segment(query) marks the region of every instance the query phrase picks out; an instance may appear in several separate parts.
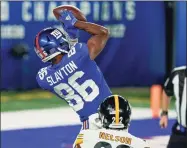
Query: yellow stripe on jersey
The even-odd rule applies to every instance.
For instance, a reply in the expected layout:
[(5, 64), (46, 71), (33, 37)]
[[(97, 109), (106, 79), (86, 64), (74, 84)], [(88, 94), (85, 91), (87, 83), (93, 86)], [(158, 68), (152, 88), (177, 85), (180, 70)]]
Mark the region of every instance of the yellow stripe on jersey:
[(76, 137), (79, 138), (83, 138), (83, 134), (80, 134)]
[(116, 95), (114, 96), (115, 102), (115, 109), (116, 113), (115, 116), (116, 120), (116, 124), (119, 124), (119, 100), (118, 95)]
[(83, 138), (77, 138), (75, 142), (75, 145), (82, 144), (83, 142)]
[(82, 137), (84, 136), (79, 134), (77, 137)]
[(80, 144), (84, 143), (83, 142), (83, 134), (79, 134), (77, 137), (76, 142), (75, 140), (75, 145)]

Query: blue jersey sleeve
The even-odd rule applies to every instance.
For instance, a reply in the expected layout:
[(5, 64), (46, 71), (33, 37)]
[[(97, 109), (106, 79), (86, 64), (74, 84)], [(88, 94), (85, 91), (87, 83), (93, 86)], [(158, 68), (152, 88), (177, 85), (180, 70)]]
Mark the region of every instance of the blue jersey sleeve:
[(45, 84), (44, 86), (40, 78), (39, 79), (39, 75), (37, 73), (36, 80), (37, 82), (40, 87), (40, 88), (45, 89)]
[(81, 58), (89, 58), (90, 60), (89, 51), (87, 44), (83, 43), (77, 43), (75, 46), (76, 52), (78, 52), (79, 53)]
[(45, 82), (44, 78), (47, 73), (47, 72), (46, 68), (43, 68), (40, 70), (39, 71), (37, 74), (36, 79), (39, 86), (43, 89), (47, 90), (48, 88), (46, 84), (46, 80)]

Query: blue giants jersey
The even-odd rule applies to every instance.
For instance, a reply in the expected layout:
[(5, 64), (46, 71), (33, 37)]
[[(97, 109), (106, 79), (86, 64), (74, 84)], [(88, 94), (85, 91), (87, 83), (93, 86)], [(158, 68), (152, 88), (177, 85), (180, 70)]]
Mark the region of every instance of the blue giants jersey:
[(111, 92), (100, 70), (96, 64), (95, 61), (91, 60), (88, 52), (88, 48), (86, 44), (82, 43), (76, 43), (70, 50), (68, 54), (64, 55), (60, 63), (43, 68), (38, 72), (37, 77), (37, 82), (42, 88), (50, 91), (66, 101), (77, 113), (80, 117), (81, 121), (87, 120), (91, 114), (96, 113), (99, 106), (102, 101), (107, 97), (111, 95)]

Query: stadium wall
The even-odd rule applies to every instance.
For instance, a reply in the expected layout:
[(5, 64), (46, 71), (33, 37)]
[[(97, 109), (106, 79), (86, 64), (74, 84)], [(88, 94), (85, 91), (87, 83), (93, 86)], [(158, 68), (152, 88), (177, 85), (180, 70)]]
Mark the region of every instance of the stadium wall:
[(175, 51), (174, 58), (174, 66), (182, 66), (187, 64), (186, 57), (186, 39), (187, 41), (186, 34), (186, 15), (187, 11), (186, 10), (186, 2), (184, 1), (179, 1), (181, 2), (176, 2), (175, 9), (175, 21), (174, 34), (175, 32), (174, 41), (174, 53)]
[[(52, 13), (53, 8), (62, 4), (72, 4), (80, 8), (84, 13), (89, 21), (103, 25), (109, 28), (111, 33), (111, 36), (104, 50), (96, 60), (110, 86), (148, 86), (157, 83), (162, 83), (165, 72), (165, 25), (164, 2), (136, 2), (132, 1), (122, 2), (93, 2), (95, 1), (89, 2), (85, 1), (81, 2), (62, 2), (58, 1), (48, 2), (31, 2), (27, 1), (23, 2), (4, 2), (1, 3), (1, 69), (1, 89), (26, 89), (37, 88), (38, 86), (35, 80), (37, 71), (44, 65), (35, 54), (33, 44), (35, 36), (40, 30), (46, 27), (53, 26), (60, 27), (60, 23), (56, 21)], [(29, 55), (22, 58), (15, 57), (10, 54), (11, 48), (21, 43), (28, 45)], [(90, 35), (82, 31), (80, 33), (80, 41), (86, 42)]]

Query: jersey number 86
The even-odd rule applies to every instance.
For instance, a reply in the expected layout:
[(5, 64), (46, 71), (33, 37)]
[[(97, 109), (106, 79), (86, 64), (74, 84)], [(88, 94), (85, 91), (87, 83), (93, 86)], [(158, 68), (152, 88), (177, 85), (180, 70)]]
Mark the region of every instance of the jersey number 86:
[[(78, 111), (82, 109), (84, 105), (84, 101), (89, 102), (93, 101), (99, 94), (99, 89), (95, 82), (91, 79), (85, 80), (81, 85), (77, 83), (77, 80), (83, 77), (84, 73), (83, 71), (76, 71), (72, 76), (68, 78), (68, 83), (61, 83), (54, 87), (54, 91), (62, 98), (64, 98), (75, 111)], [(87, 88), (91, 88), (92, 91), (89, 94), (86, 90)], [(77, 93), (79, 94), (75, 94), (75, 90)], [(65, 93), (61, 92), (64, 91), (65, 91)]]

